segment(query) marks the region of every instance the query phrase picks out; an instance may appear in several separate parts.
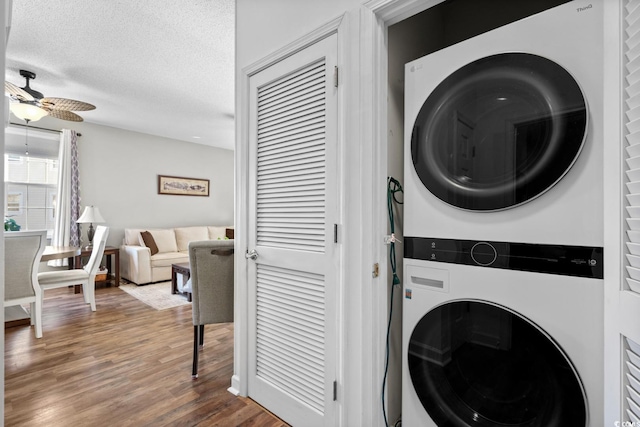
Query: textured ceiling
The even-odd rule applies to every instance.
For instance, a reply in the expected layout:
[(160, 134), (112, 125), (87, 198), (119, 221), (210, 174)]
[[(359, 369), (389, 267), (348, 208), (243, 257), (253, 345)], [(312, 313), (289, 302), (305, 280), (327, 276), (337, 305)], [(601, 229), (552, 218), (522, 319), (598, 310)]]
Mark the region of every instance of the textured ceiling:
[[(234, 145), (234, 0), (14, 0), (9, 38), (7, 47), (5, 79), (21, 87), (25, 81), (19, 74), (20, 69), (32, 70), (38, 76), (30, 84), (31, 88), (42, 92), (44, 96), (70, 98), (94, 104), (97, 110), (79, 112), (86, 122), (114, 127), (191, 142), (232, 149)], [(62, 126), (73, 128), (72, 123), (60, 121)], [(12, 116), (11, 121), (22, 121)]]

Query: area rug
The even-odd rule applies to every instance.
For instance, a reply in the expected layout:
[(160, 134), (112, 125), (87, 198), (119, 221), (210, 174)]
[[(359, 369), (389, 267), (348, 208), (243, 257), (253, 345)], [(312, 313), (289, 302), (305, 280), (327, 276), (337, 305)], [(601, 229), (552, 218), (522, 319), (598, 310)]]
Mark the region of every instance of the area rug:
[(162, 310), (183, 305), (191, 304), (184, 295), (178, 294), (171, 294), (171, 282), (169, 281), (139, 286), (134, 284), (122, 281), (120, 284), (119, 288), (146, 304), (157, 310)]

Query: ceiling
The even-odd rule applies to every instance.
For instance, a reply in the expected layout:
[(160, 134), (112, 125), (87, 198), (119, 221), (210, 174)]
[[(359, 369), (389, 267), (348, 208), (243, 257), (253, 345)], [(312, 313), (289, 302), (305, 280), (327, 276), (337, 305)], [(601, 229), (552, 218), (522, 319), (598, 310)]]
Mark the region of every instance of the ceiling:
[[(6, 57), (5, 79), (21, 87), (26, 82), (19, 74), (20, 68), (36, 72), (36, 79), (30, 82), (31, 88), (43, 93), (45, 97), (71, 98), (96, 105), (96, 110), (77, 112), (87, 122), (185, 141), (228, 149), (234, 148), (234, 28), (235, 0), (14, 0)], [(60, 127), (73, 128), (73, 122), (51, 119), (60, 122)], [(11, 122), (25, 123), (12, 115)]]

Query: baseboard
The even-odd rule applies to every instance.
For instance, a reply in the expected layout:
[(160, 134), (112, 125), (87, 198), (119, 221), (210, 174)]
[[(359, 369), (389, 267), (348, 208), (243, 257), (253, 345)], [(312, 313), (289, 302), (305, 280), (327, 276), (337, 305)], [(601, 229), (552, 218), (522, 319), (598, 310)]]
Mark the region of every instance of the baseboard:
[(227, 391), (236, 396), (240, 396), (240, 385), (239, 387), (240, 380), (238, 376), (237, 375), (233, 375), (231, 379), (231, 387), (228, 388)]

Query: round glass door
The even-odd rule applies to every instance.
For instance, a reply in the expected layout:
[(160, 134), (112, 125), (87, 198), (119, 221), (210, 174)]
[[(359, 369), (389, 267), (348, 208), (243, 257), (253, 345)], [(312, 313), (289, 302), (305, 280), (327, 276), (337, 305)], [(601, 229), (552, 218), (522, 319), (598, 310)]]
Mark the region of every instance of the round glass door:
[(587, 127), (587, 112), (585, 99), (579, 86), (570, 74), (558, 64), (542, 57), (523, 53), (505, 53), (479, 59), (455, 71), (437, 86), (423, 104), (414, 123), (411, 144), (412, 159), (417, 174), (427, 189), (444, 202), (463, 209), (482, 211), (501, 210), (527, 202), (548, 190), (566, 174), (578, 157), (585, 139)]
[(580, 381), (569, 359), (550, 337), (528, 320), (502, 307), (479, 301), (456, 301), (439, 306), (428, 313), (419, 321), (412, 333), (408, 353), (408, 363), (411, 380), (420, 401), (429, 415), (440, 427), (483, 426), (540, 427), (585, 426), (587, 418), (585, 395)]

